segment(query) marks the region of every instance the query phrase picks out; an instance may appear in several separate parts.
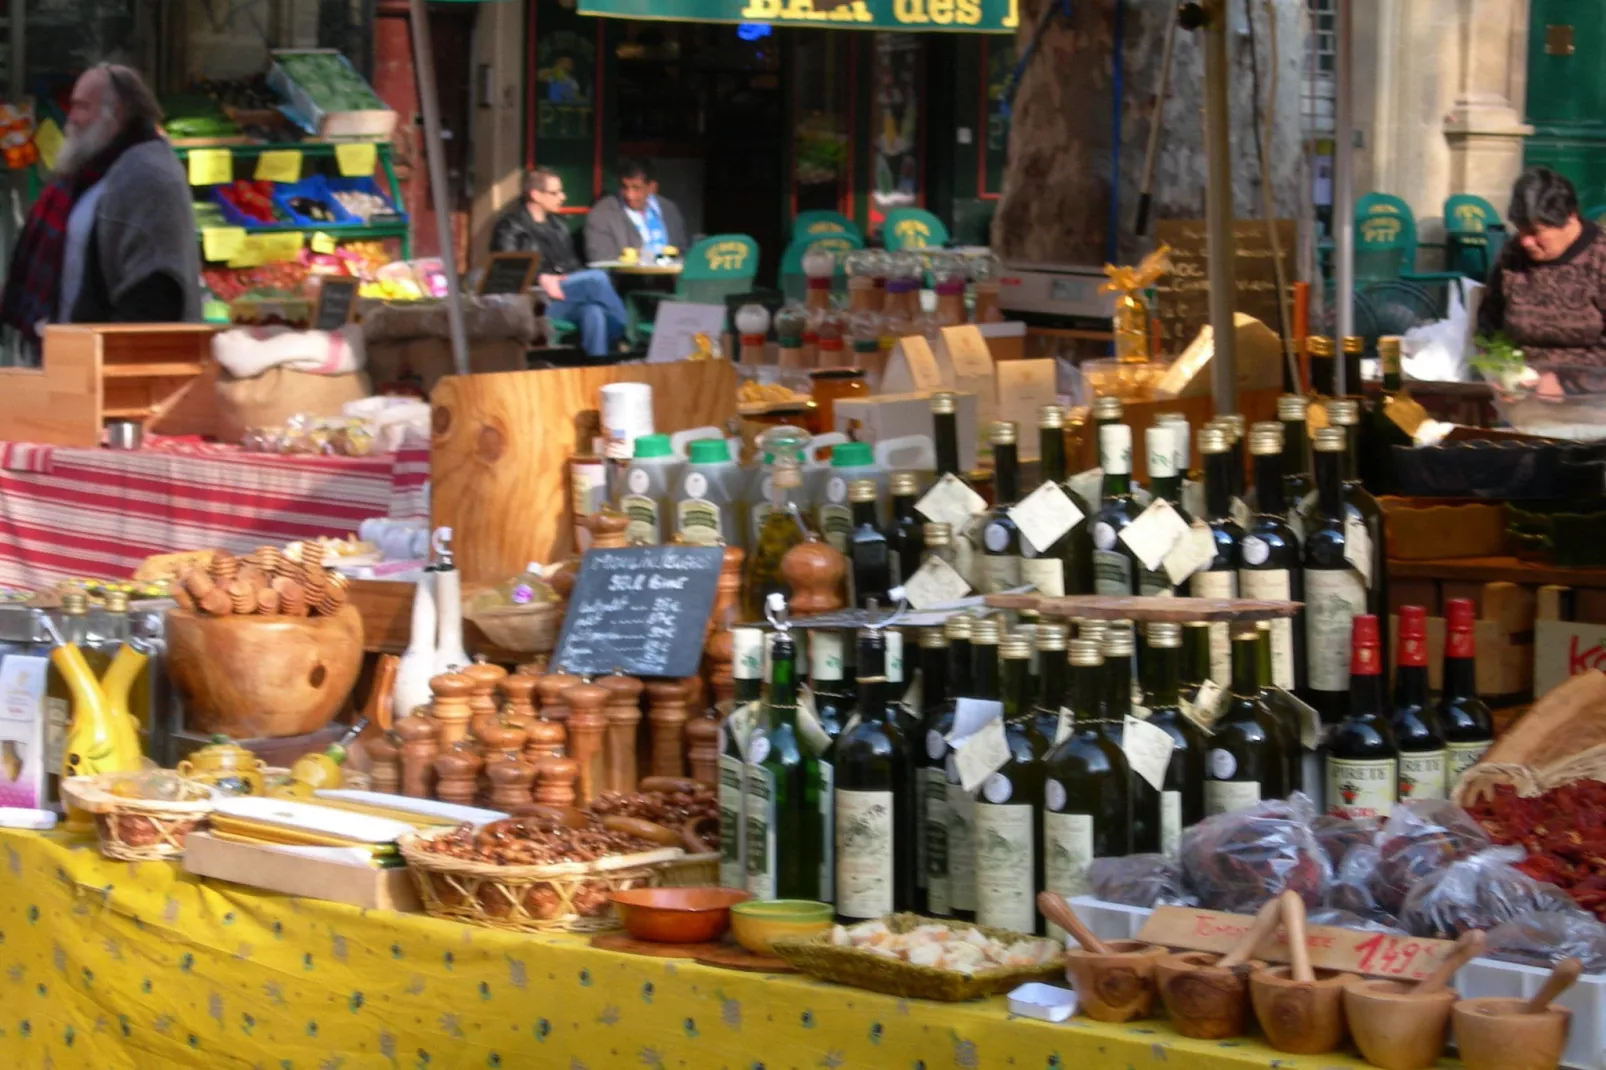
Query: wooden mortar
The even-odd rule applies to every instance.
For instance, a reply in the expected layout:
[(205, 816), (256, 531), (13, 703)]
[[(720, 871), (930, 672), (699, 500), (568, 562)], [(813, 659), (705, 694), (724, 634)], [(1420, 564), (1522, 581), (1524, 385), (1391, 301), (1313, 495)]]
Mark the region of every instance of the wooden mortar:
[(1280, 901), (1273, 899), (1264, 904), (1247, 930), (1224, 956), (1202, 951), (1167, 954), (1156, 963), (1155, 974), (1159, 993), (1176, 1030), (1184, 1036), (1197, 1039), (1224, 1039), (1242, 1036), (1247, 1030), (1249, 1006), (1248, 976), (1266, 964), (1249, 960), (1254, 948), (1275, 929), (1280, 919)]
[(1345, 986), (1344, 1005), (1351, 1036), (1367, 1061), (1383, 1070), (1424, 1070), (1436, 1064), (1446, 1044), (1451, 1011), (1458, 994), (1445, 986), (1456, 970), (1483, 950), (1483, 932), (1474, 929), (1463, 934), (1438, 968), (1416, 985), (1388, 980), (1355, 979)]
[(1044, 891), (1038, 895), (1039, 910), (1063, 928), (1082, 946), (1066, 950), (1066, 975), (1077, 993), (1080, 1009), (1091, 1019), (1108, 1022), (1122, 1022), (1149, 1017), (1152, 1013), (1155, 991), (1154, 964), (1167, 953), (1165, 948), (1131, 940), (1103, 942), (1091, 933), (1065, 900), (1056, 893)]
[(1561, 960), (1533, 1000), (1487, 997), (1457, 1001), (1452, 1008), (1453, 1029), (1459, 1055), (1467, 1070), (1551, 1070), (1558, 1066), (1565, 1049), (1571, 1014), (1569, 1009), (1549, 1002), (1576, 981), (1582, 967), (1577, 959)]
[(1250, 977), (1250, 994), (1256, 1017), (1272, 1048), (1294, 1054), (1318, 1054), (1333, 1051), (1343, 1043), (1346, 1033), (1343, 996), (1344, 988), (1355, 976), (1333, 970), (1312, 971), (1306, 939), (1304, 902), (1297, 892), (1287, 891), (1281, 896), (1283, 924), (1286, 930), (1292, 964), (1286, 967), (1269, 967), (1257, 971)]

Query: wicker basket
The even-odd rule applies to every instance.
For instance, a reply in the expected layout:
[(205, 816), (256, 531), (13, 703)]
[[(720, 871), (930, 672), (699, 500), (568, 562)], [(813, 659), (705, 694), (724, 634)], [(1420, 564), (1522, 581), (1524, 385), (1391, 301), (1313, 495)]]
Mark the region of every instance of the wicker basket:
[(527, 932), (599, 932), (621, 927), (610, 902), (612, 893), (638, 887), (657, 887), (663, 879), (664, 865), (683, 857), (680, 848), (667, 848), (630, 855), (610, 856), (594, 862), (523, 866), (506, 866), (465, 860), (432, 852), (422, 846), (430, 839), (453, 832), (449, 827), (404, 836), (397, 842), (418, 887), (422, 903), (428, 914), (492, 927)]
[(113, 781), (129, 774), (70, 777), (61, 783), (61, 793), (66, 804), (92, 814), (95, 819), (100, 849), (105, 857), (125, 861), (149, 861), (182, 857), (187, 834), (206, 821), (220, 795), (213, 787), (193, 781), (180, 779), (185, 798), (177, 800), (151, 800), (113, 795), (110, 789)]
[(490, 641), (503, 650), (521, 654), (549, 653), (555, 646), (562, 619), (562, 603), (533, 603), (528, 605), (503, 606), (479, 609), (471, 608), (464, 614)]
[(720, 852), (709, 852), (697, 854), (690, 854), (664, 864), (662, 886), (671, 887), (695, 887), (718, 886), (720, 882)]
[[(772, 944), (774, 953), (807, 974), (818, 979), (897, 996), (954, 1002), (1005, 993), (1024, 983), (1035, 981), (1051, 982), (1064, 979), (1064, 957), (1062, 952), (1041, 966), (1001, 968), (981, 971), (971, 975), (912, 964), (857, 948), (833, 945), (831, 930), (808, 937), (776, 940)], [(883, 920), (893, 933), (904, 933), (923, 925), (938, 924), (953, 930), (978, 929), (985, 935), (1006, 944), (1045, 939), (1033, 935), (912, 914), (894, 914)]]

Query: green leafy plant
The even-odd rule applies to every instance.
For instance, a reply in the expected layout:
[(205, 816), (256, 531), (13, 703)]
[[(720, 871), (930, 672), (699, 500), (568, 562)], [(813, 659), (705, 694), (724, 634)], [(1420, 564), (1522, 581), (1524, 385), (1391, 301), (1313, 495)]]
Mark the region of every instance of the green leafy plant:
[(1525, 355), (1503, 330), (1489, 334), (1479, 334), (1474, 339), (1475, 354), (1470, 362), (1472, 367), (1479, 371), (1487, 379), (1497, 379), (1504, 375), (1512, 375), (1520, 373), (1526, 365)]

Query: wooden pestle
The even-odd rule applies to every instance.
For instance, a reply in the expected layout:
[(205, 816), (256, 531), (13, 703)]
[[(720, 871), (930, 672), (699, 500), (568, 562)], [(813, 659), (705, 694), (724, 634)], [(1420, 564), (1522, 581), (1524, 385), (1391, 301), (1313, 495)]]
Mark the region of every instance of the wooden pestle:
[(1083, 949), (1095, 954), (1110, 954), (1110, 949), (1090, 931), (1067, 901), (1060, 894), (1050, 891), (1042, 891), (1037, 898), (1038, 908), (1045, 918), (1056, 923), (1074, 938)]
[(605, 713), (607, 724), (604, 746), (604, 774), (602, 790), (629, 793), (634, 791), (638, 778), (637, 731), (641, 720), (640, 699), (644, 684), (637, 678), (616, 673), (598, 678), (596, 684), (608, 692)]
[(399, 792), (401, 783), (401, 739), (392, 731), (386, 731), (363, 741), (371, 760), (370, 774), (374, 791), (393, 795)]
[(537, 679), (536, 690), (540, 697), (540, 714), (548, 720), (562, 723), (568, 720), (569, 708), (561, 696), (567, 688), (582, 682), (580, 677), (560, 672), (544, 674)]
[(1255, 948), (1264, 938), (1275, 930), (1281, 918), (1281, 903), (1275, 898), (1262, 905), (1251, 925), (1234, 945), (1213, 966), (1224, 969), (1232, 969), (1248, 961), (1252, 955)]
[(401, 740), (401, 787), (403, 796), (417, 798), (432, 798), (435, 775), (433, 763), (439, 751), (438, 725), (428, 714), (428, 707), (415, 707), (411, 715), (396, 721), (393, 731)]
[(1458, 969), (1482, 952), (1486, 935), (1480, 930), (1470, 930), (1461, 934), (1453, 948), (1438, 967), (1416, 985), (1412, 993), (1418, 996), (1431, 995), (1445, 988)]
[(476, 684), (471, 677), (458, 673), (443, 673), (430, 678), (429, 685), (434, 697), (431, 708), (431, 715), (438, 725), (437, 739), (441, 750), (450, 749), (455, 743), (466, 737), (471, 714), (468, 697)]
[(606, 782), (606, 761), (604, 737), (608, 722), (603, 708), (609, 697), (608, 689), (590, 683), (578, 683), (564, 690), (563, 698), (571, 710), (567, 726), (569, 734), (570, 757), (578, 764), (578, 798), (582, 805), (589, 803), (603, 790)]
[(683, 730), (687, 717), (686, 701), (688, 689), (684, 680), (653, 680), (645, 685), (650, 702), (649, 717), (651, 736), (650, 765), (651, 776), (684, 776)]
[(1296, 982), (1304, 984), (1314, 983), (1315, 975), (1311, 964), (1306, 931), (1304, 902), (1300, 894), (1289, 889), (1280, 896), (1282, 916), (1290, 951), (1291, 978)]
[(1569, 957), (1558, 962), (1540, 989), (1524, 1007), (1522, 1013), (1535, 1015), (1547, 1012), (1552, 1001), (1575, 983), (1582, 972), (1582, 964), (1578, 959)]
[(541, 805), (556, 807), (570, 807), (576, 802), (576, 780), (578, 776), (578, 764), (571, 758), (548, 758), (539, 763), (536, 768), (537, 784), (534, 791), (534, 802)]

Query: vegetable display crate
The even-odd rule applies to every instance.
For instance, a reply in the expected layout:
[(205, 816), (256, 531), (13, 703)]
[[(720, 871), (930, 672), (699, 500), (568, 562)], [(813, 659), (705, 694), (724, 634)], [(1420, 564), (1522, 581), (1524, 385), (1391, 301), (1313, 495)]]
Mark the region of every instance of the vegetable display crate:
[[(1573, 1013), (1562, 1065), (1573, 1070), (1606, 1070), (1606, 974), (1587, 974), (1554, 1001)], [(1478, 957), (1458, 971), (1452, 984), (1462, 998), (1493, 997), (1529, 998), (1539, 991), (1549, 974), (1550, 969)], [(1076, 911), (1094, 935), (1105, 941), (1135, 938), (1152, 913), (1149, 909), (1122, 905), (1083, 896), (1070, 900)]]
[(386, 106), (345, 57), (334, 49), (276, 50), (270, 53), (273, 61), (267, 77), (268, 85), (286, 99), (297, 118), (306, 120), (314, 134), (321, 138), (364, 138), (389, 139), (397, 125), (398, 114)]

